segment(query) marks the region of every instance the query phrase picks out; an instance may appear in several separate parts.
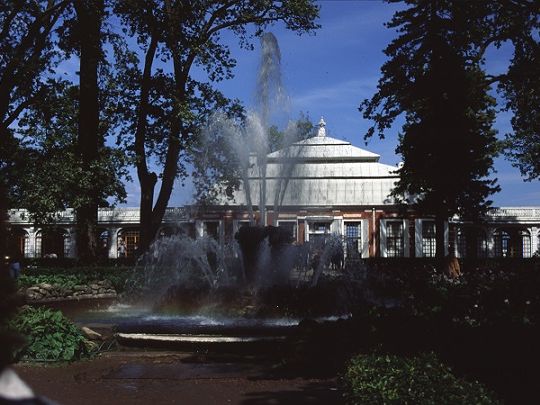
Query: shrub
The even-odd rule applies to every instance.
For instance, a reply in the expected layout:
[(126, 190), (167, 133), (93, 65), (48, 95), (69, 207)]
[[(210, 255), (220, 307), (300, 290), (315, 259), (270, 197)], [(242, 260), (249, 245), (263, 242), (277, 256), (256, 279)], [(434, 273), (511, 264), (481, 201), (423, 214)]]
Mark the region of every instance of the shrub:
[(10, 323), (10, 327), (22, 335), (26, 337), (27, 342), (25, 346), (17, 352), (17, 357), (30, 361), (71, 361), (80, 359), (91, 354), (87, 341), (76, 326), (65, 317), (60, 311), (56, 311), (43, 307), (35, 307), (25, 306)]
[(409, 358), (390, 355), (360, 355), (352, 359), (349, 364), (344, 377), (344, 382), (346, 390), (345, 395), (349, 404), (443, 404), (495, 404), (499, 403), (482, 385), (477, 382), (472, 383), (458, 378), (452, 374), (450, 369), (441, 363), (434, 354), (426, 354), (416, 357)]
[(83, 285), (94, 281), (109, 280), (117, 292), (122, 292), (125, 286), (126, 280), (131, 274), (131, 269), (123, 267), (83, 267), (59, 268), (37, 267), (38, 268), (27, 267), (22, 275), (20, 276), (18, 281), (19, 287), (27, 287), (42, 283), (46, 283), (59, 286), (63, 288), (72, 288), (76, 285)]

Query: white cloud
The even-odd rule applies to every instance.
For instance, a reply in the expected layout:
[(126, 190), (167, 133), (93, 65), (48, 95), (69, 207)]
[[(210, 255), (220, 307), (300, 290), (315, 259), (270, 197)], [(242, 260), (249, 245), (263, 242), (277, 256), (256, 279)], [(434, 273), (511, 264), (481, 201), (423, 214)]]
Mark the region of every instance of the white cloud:
[(351, 106), (351, 99), (355, 100), (354, 105), (359, 104), (361, 100), (372, 95), (376, 88), (377, 78), (369, 77), (371, 78), (353, 79), (337, 83), (313, 88), (303, 94), (292, 97), (292, 104), (299, 109), (309, 110), (313, 107), (320, 108), (325, 105), (330, 105), (333, 107), (346, 105)]

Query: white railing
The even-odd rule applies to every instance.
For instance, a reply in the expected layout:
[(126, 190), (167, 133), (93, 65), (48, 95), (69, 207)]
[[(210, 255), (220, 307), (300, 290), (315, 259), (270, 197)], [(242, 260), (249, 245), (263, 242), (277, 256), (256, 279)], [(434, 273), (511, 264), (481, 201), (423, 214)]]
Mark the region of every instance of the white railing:
[(501, 207), (492, 209), (487, 213), (487, 218), (513, 218), (517, 219), (519, 218), (528, 219), (532, 219), (536, 218), (540, 220), (540, 207)]
[[(100, 208), (98, 211), (98, 224), (109, 223), (140, 223), (140, 212), (139, 208)], [(184, 207), (172, 207), (166, 209), (163, 220), (163, 222), (174, 222), (185, 221), (189, 219), (189, 209)], [(9, 217), (8, 222), (12, 224), (24, 224), (31, 225), (33, 222), (28, 211), (24, 209), (15, 209), (8, 212)], [(75, 214), (73, 209), (69, 209), (55, 213), (56, 223), (61, 224), (71, 224), (75, 222)]]

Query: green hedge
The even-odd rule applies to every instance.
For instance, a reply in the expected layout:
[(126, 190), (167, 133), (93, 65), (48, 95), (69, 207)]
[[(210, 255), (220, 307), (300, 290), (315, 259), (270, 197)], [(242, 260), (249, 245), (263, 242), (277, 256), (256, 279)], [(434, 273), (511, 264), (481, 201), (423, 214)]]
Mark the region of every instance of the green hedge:
[(391, 355), (376, 355), (359, 355), (351, 360), (344, 376), (345, 396), (348, 404), (404, 404), (439, 405), (500, 404), (498, 400), (480, 384), (476, 382), (472, 383), (458, 378), (452, 374), (450, 369), (441, 363), (434, 354), (426, 354), (410, 358)]
[(24, 269), (23, 273), (18, 280), (19, 287), (27, 287), (41, 283), (46, 283), (67, 288), (71, 288), (77, 285), (83, 285), (94, 281), (109, 280), (112, 284), (116, 291), (120, 293), (124, 290), (127, 278), (132, 274), (132, 269), (128, 267), (108, 267), (79, 267), (65, 268), (43, 267), (28, 267)]
[(85, 357), (89, 357), (92, 353), (91, 345), (80, 332), (80, 330), (59, 311), (55, 311), (44, 307), (35, 307), (25, 306), (10, 322), (9, 327), (17, 332), (26, 339), (26, 344), (18, 350), (15, 357), (28, 361), (69, 361), (78, 360)]

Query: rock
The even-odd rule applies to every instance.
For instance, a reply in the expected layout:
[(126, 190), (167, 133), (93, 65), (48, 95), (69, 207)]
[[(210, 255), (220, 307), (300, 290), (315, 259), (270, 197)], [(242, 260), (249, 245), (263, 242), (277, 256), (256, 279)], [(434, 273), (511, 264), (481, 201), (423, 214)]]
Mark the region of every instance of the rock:
[(26, 298), (29, 300), (39, 300), (43, 298), (42, 294), (41, 294), (37, 292), (30, 292), (32, 293), (27, 293)]
[(111, 281), (109, 280), (102, 280), (100, 283), (100, 285), (104, 287), (104, 288), (111, 289), (113, 288), (113, 285)]
[(103, 340), (103, 336), (99, 333), (85, 326), (84, 325), (81, 329), (82, 333), (89, 339), (94, 341), (97, 340)]
[(86, 340), (85, 339), (84, 344), (87, 350), (91, 352), (94, 351), (98, 350), (99, 348), (98, 344), (95, 342), (90, 340)]
[(50, 284), (46, 283), (41, 283), (36, 286), (44, 290), (53, 290), (54, 288), (54, 286)]

